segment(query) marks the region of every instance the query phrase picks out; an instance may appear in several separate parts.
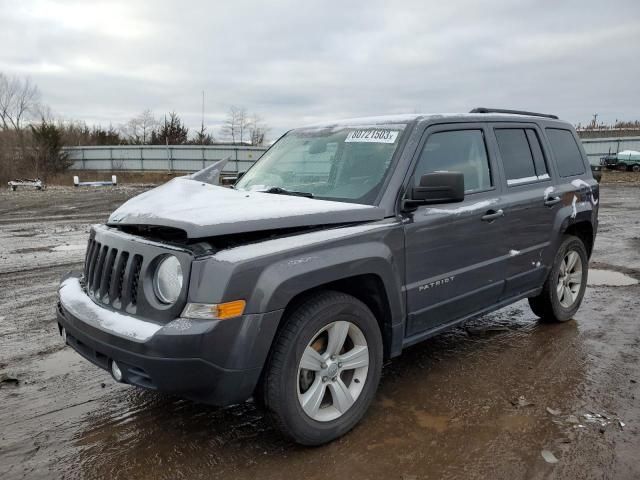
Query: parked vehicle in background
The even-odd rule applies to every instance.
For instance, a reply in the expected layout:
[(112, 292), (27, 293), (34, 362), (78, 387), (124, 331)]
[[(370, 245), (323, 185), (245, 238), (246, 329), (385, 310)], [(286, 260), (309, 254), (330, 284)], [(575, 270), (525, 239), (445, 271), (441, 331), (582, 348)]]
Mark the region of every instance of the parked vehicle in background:
[(640, 152), (630, 150), (626, 150), (616, 153), (618, 154), (610, 154), (601, 158), (600, 163), (603, 166), (609, 169), (614, 169), (622, 171), (629, 171), (640, 172)]
[(228, 405), (255, 397), (282, 432), (303, 445), (319, 445), (345, 434), (362, 418), (375, 395), (385, 359), (400, 355), (403, 349), (463, 322), (525, 298), (542, 321), (563, 322), (572, 318), (582, 302), (597, 225), (599, 190), (574, 127), (552, 115), (477, 108), (468, 114), (385, 116), (330, 122), (287, 132), (230, 189), (211, 184), (206, 171), (173, 180), (126, 202), (104, 224), (92, 227), (83, 271), (65, 276), (59, 288), (58, 325), (64, 341), (93, 363), (111, 372), (116, 381), (180, 395), (216, 405)]

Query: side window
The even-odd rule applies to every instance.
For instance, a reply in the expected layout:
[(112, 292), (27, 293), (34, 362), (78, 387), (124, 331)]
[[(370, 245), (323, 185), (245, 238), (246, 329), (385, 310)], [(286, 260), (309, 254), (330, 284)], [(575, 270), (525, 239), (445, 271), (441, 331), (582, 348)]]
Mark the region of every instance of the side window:
[(546, 131), (551, 147), (553, 154), (555, 158), (560, 176), (566, 177), (583, 174), (585, 171), (585, 167), (580, 150), (579, 150), (572, 132), (568, 130), (551, 128), (547, 128)]
[(484, 139), (483, 131), (479, 129), (459, 130), (433, 133), (426, 141), (414, 173), (414, 182), (417, 186), (422, 175), (439, 171), (460, 172), (464, 174), (465, 192), (469, 193), (488, 189), (493, 185), (488, 157)]
[(544, 157), (536, 131), (532, 129), (514, 128), (502, 128), (500, 129), (495, 129), (495, 133), (501, 156), (507, 180), (507, 184), (510, 186), (533, 182), (540, 180), (545, 180), (549, 178)]
[(537, 132), (533, 129), (526, 129), (527, 138), (533, 155), (535, 168), (538, 179), (545, 179), (549, 178), (547, 166), (540, 142)]

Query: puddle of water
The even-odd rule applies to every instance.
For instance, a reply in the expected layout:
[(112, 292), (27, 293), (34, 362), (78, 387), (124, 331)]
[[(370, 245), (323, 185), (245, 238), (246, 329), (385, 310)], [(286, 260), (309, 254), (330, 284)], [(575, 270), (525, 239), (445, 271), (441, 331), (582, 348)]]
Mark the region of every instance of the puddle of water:
[(52, 248), (53, 251), (69, 251), (82, 250), (86, 248), (86, 244), (82, 244), (62, 245)]
[(638, 284), (638, 280), (622, 273), (610, 270), (589, 269), (587, 284), (591, 286), (625, 286)]
[(45, 252), (49, 252), (54, 247), (50, 246), (43, 246), (41, 247), (30, 247), (18, 249), (12, 251), (9, 253), (24, 254), (30, 253)]

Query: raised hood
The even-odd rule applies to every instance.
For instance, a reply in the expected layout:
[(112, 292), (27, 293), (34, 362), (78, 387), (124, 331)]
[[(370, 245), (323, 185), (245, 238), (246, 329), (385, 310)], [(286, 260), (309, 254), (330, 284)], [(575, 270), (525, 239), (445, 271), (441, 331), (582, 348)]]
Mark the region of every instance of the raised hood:
[(108, 220), (108, 225), (114, 226), (125, 225), (167, 226), (184, 230), (189, 238), (199, 238), (238, 233), (276, 229), (353, 222), (373, 221), (384, 218), (384, 210), (380, 207), (307, 198), (302, 197), (242, 191), (216, 186), (186, 177), (180, 177), (161, 186), (130, 199), (115, 211)]

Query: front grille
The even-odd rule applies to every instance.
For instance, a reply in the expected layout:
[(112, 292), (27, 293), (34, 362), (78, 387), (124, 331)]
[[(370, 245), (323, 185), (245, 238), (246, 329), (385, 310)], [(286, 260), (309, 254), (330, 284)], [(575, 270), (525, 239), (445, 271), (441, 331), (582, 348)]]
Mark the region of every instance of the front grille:
[(91, 239), (88, 245), (84, 269), (84, 278), (86, 291), (94, 300), (119, 310), (135, 311), (138, 295), (139, 279), (143, 258), (140, 254), (132, 255), (128, 252), (119, 250)]
[(185, 281), (183, 289), (177, 301), (170, 305), (160, 304), (151, 291), (145, 295), (147, 288), (145, 283), (152, 279), (159, 259), (169, 254), (173, 255), (180, 261), (184, 277), (188, 280), (191, 267), (192, 255), (190, 251), (171, 245), (167, 245), (104, 226), (97, 225), (92, 227), (84, 264), (83, 286), (87, 295), (96, 303), (107, 309), (163, 323), (173, 320), (180, 315), (186, 302), (188, 285)]

